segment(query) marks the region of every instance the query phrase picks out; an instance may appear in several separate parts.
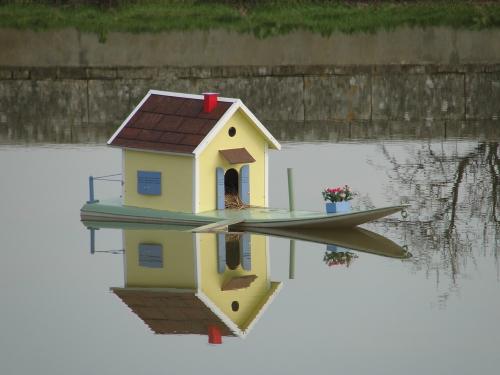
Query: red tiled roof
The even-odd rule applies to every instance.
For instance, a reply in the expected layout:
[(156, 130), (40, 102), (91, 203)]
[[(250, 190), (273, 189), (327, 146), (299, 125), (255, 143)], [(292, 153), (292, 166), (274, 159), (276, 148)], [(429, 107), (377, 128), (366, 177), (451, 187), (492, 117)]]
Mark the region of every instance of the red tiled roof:
[(222, 336), (235, 336), (228, 327), (201, 301), (192, 293), (158, 291), (126, 290), (117, 288), (112, 290), (132, 311), (150, 327), (152, 331), (158, 334), (193, 334), (208, 335), (208, 326), (212, 325), (216, 325), (220, 328)]
[(172, 96), (152, 94), (142, 105), (111, 142), (110, 145), (124, 147), (160, 151), (182, 153), (192, 153), (232, 104), (232, 102), (219, 101), (216, 108), (210, 113), (203, 112), (203, 99), (195, 99)]

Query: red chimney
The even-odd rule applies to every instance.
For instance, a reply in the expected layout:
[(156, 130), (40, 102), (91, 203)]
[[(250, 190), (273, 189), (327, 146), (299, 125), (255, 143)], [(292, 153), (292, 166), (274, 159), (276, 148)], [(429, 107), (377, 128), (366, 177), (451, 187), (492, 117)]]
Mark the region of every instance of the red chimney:
[(221, 333), (219, 327), (215, 326), (216, 325), (212, 325), (208, 327), (209, 344), (222, 344), (222, 340)]
[(204, 97), (204, 100), (203, 111), (207, 113), (211, 112), (216, 108), (217, 104), (218, 97), (218, 93), (203, 93)]

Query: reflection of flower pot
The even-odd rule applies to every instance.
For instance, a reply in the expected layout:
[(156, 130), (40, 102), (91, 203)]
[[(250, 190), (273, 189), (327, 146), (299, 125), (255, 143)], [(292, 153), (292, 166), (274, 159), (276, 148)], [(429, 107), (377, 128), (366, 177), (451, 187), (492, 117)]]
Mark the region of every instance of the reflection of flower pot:
[(329, 213), (336, 213), (347, 212), (351, 211), (351, 205), (350, 201), (344, 201), (340, 202), (326, 203), (326, 212)]
[(330, 267), (339, 265), (340, 266), (344, 265), (348, 268), (353, 260), (353, 259), (357, 258), (357, 255), (351, 252), (346, 249), (341, 247), (337, 247), (337, 245), (328, 245), (327, 250), (324, 255), (323, 261)]
[(327, 244), (327, 246), (326, 250), (330, 252), (348, 252), (348, 249), (341, 247), (337, 245), (331, 244)]

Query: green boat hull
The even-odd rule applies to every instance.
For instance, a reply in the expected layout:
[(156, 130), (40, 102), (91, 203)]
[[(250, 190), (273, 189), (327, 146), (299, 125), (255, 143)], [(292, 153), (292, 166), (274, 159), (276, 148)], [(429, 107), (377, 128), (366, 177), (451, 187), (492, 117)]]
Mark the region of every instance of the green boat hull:
[(228, 209), (203, 212), (198, 214), (166, 211), (126, 206), (122, 204), (120, 200), (110, 200), (85, 204), (81, 209), (81, 221), (105, 221), (152, 224), (169, 224), (191, 226), (204, 226), (214, 223), (227, 223), (233, 229), (266, 228), (301, 229), (324, 229), (347, 228), (373, 221), (404, 210), (408, 206), (404, 205), (392, 206), (374, 209), (331, 214), (307, 211), (291, 211), (284, 209), (278, 209), (254, 207), (240, 210), (236, 209)]

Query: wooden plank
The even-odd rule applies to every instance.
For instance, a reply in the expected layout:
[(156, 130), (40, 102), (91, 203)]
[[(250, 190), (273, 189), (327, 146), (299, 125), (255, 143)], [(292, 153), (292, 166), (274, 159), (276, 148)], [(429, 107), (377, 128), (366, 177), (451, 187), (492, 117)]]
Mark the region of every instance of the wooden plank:
[(249, 287), (252, 282), (256, 279), (257, 279), (257, 276), (252, 274), (253, 275), (248, 275), (236, 277), (233, 277), (228, 280), (222, 285), (221, 290), (223, 291), (234, 290), (243, 289)]
[(242, 268), (246, 271), (251, 271), (251, 243), (250, 234), (248, 233), (244, 233), (241, 237), (241, 242), (242, 262), (241, 260)]
[(280, 209), (270, 209), (258, 207), (241, 210), (214, 210), (198, 214), (174, 212), (159, 210), (124, 206), (121, 200), (111, 200), (84, 205), (81, 210), (81, 219), (85, 221), (105, 221), (160, 224), (174, 224), (195, 227), (225, 220), (229, 217), (239, 217), (242, 221), (234, 229), (244, 230), (250, 228), (305, 228), (316, 229), (323, 228), (327, 229), (352, 227), (393, 214), (406, 209), (406, 205), (395, 206), (359, 211), (354, 211), (346, 213), (330, 214), (315, 212)]
[(240, 183), (239, 181), (240, 187), (240, 197), (243, 203), (247, 205), (251, 204), (250, 203), (250, 192), (249, 171), (249, 165), (245, 165), (241, 167), (240, 172)]
[(228, 226), (237, 224), (241, 223), (245, 221), (245, 219), (240, 217), (234, 217), (236, 218), (232, 218), (201, 226), (193, 229), (192, 232), (211, 232), (226, 231)]
[(244, 148), (236, 148), (238, 149), (233, 149), (219, 150), (219, 151), (223, 156), (230, 164), (234, 164), (249, 163), (255, 162), (255, 160), (249, 152)]
[(217, 256), (218, 268), (218, 273), (221, 274), (225, 272), (226, 268), (226, 250), (225, 233), (218, 233), (217, 236), (217, 248), (218, 252)]
[(217, 169), (216, 167), (216, 196), (217, 210), (224, 210), (225, 206), (225, 190), (224, 171), (222, 168), (218, 167)]

